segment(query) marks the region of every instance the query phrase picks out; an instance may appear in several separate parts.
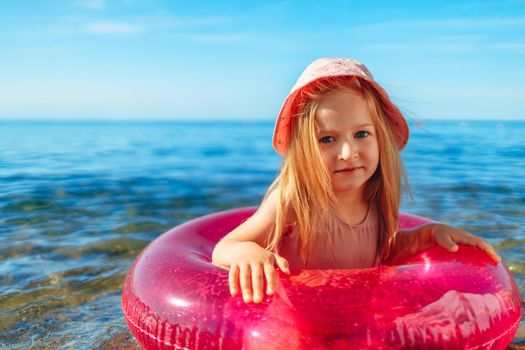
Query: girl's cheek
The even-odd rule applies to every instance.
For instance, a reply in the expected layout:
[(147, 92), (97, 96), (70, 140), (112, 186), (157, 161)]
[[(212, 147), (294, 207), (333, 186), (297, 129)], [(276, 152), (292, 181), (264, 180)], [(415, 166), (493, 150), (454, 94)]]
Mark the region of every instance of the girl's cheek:
[(363, 138), (363, 143), (367, 144), (368, 145), (373, 144), (377, 142), (375, 138), (372, 136), (370, 136), (368, 137), (364, 139)]
[(327, 145), (323, 145), (320, 147), (320, 151), (321, 155), (325, 161), (328, 161), (334, 154), (334, 148)]

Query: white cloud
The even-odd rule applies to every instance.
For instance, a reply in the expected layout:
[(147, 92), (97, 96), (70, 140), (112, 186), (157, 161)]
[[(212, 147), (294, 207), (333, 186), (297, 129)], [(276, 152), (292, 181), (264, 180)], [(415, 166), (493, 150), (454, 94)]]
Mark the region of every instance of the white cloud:
[(488, 48), (493, 49), (497, 51), (503, 51), (508, 52), (521, 53), (521, 54), (525, 53), (525, 42), (502, 42), (500, 43), (496, 43), (489, 45), (488, 44)]
[(234, 19), (230, 17), (222, 17), (218, 16), (214, 17), (202, 17), (200, 18), (196, 17), (192, 18), (190, 17), (186, 18), (182, 17), (164, 16), (155, 16), (149, 19), (151, 22), (157, 24), (158, 27), (171, 28), (209, 27), (214, 27), (233, 23)]
[(405, 30), (424, 29), (496, 29), (525, 28), (525, 17), (504, 18), (502, 17), (480, 17), (478, 18), (446, 18), (433, 20), (395, 21), (383, 22), (360, 26), (357, 28), (360, 30), (392, 30), (396, 29), (400, 30), (407, 29)]
[(85, 0), (78, 2), (77, 5), (82, 8), (90, 9), (95, 10), (99, 10), (105, 8), (105, 0)]
[(470, 42), (451, 42), (435, 40), (420, 41), (416, 40), (412, 42), (386, 42), (368, 43), (354, 46), (357, 48), (374, 53), (382, 53), (386, 52), (393, 53), (418, 52), (435, 52), (442, 53), (463, 54), (480, 52), (507, 53), (512, 53), (521, 54), (525, 53), (525, 42), (504, 42), (500, 43)]
[(374, 43), (359, 45), (357, 47), (366, 51), (375, 52), (394, 52), (401, 53), (413, 51), (428, 51), (437, 52), (460, 53), (468, 53), (476, 51), (479, 47), (474, 44), (462, 44), (440, 43), (414, 42), (410, 43), (406, 42), (400, 43), (392, 43)]
[(84, 28), (84, 32), (95, 34), (136, 34), (144, 31), (144, 28), (139, 26), (121, 23), (109, 22), (101, 22), (97, 23), (93, 23), (88, 25)]
[[(174, 34), (179, 37), (196, 41), (209, 42), (233, 42), (246, 41), (251, 38), (243, 33), (235, 34), (218, 34), (214, 33), (206, 34), (180, 33), (181, 30), (188, 29), (197, 28), (201, 31), (205, 27), (216, 29), (226, 24), (232, 23), (233, 19), (224, 17), (185, 18), (159, 15), (157, 16), (136, 16), (131, 18), (127, 18), (128, 23), (110, 19), (98, 21), (95, 19), (92, 23), (79, 24), (80, 30), (76, 30), (84, 33), (95, 34), (138, 34), (146, 31), (151, 32), (164, 32)], [(66, 18), (70, 22), (78, 21), (79, 17)], [(70, 24), (68, 28), (73, 28)], [(67, 32), (67, 28), (62, 31)]]
[(249, 34), (233, 33), (210, 33), (208, 34), (178, 34), (174, 35), (174, 37), (196, 42), (209, 43), (229, 43), (250, 42), (255, 41), (260, 39), (262, 37)]

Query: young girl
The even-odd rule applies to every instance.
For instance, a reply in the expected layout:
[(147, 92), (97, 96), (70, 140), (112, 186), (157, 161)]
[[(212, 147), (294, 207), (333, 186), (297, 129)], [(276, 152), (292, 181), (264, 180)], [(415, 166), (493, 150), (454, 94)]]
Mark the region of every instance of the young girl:
[(408, 142), (409, 130), (404, 117), (385, 92), (373, 79), (366, 67), (355, 60), (338, 58), (323, 58), (313, 62), (301, 75), (284, 103), (275, 126), (273, 145), (277, 152), (285, 157), (280, 174), (271, 186), (256, 213), (223, 238), (214, 248), (212, 259), (214, 264), (229, 268), (229, 284), (232, 297), (237, 294), (240, 288), (245, 302), (262, 302), (265, 283), (268, 296), (274, 294), (276, 286), (276, 267), (288, 275), (292, 269), (342, 269), (374, 267), (398, 257), (418, 252), (435, 243), (453, 252), (458, 250), (456, 243), (474, 245), (484, 250), (498, 262), (500, 258), (489, 244), (481, 238), (446, 225), (434, 223), (409, 231), (398, 230), (398, 217), (402, 184), (406, 179), (399, 152)]

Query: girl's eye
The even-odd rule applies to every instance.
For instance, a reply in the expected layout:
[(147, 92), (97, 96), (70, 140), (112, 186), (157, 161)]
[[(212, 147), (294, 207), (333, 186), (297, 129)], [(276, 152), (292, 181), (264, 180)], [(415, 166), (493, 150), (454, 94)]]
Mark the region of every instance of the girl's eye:
[(358, 138), (364, 138), (368, 136), (369, 136), (369, 132), (367, 131), (360, 131), (356, 133), (355, 137)]
[(336, 140), (335, 139), (335, 138), (331, 136), (324, 136), (326, 137), (322, 137), (319, 141), (320, 143), (324, 143), (325, 144), (330, 143)]

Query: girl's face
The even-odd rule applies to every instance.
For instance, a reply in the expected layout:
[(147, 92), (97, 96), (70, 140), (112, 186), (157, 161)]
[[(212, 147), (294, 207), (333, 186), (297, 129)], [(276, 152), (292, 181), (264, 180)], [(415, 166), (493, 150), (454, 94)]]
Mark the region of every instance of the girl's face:
[(349, 191), (362, 193), (365, 184), (375, 172), (379, 163), (379, 154), (377, 136), (366, 101), (356, 93), (336, 91), (328, 94), (322, 98), (316, 112), (317, 138), (320, 150), (330, 175), (333, 190), (335, 194)]

